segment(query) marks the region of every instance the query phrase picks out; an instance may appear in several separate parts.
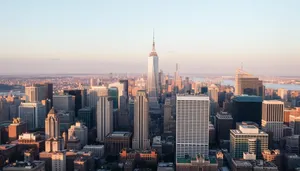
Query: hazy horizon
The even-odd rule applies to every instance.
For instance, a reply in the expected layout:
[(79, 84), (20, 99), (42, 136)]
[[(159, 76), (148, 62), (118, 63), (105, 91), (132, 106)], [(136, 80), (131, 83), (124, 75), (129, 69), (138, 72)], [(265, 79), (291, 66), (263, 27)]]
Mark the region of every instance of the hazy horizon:
[(299, 64), (300, 60), (300, 20), (300, 1), (294, 0), (287, 1), (269, 0), (238, 1), (234, 0), (224, 1), (183, 1), (171, 0), (161, 1), (157, 0), (147, 1), (130, 0), (126, 1), (82, 1), (72, 0), (47, 2), (29, 0), (27, 1), (0, 1), (0, 75), (78, 73), (146, 73), (147, 58), (151, 50), (152, 40), (152, 29), (155, 28), (156, 49), (159, 57), (159, 68), (166, 73), (174, 74), (175, 64), (179, 63), (180, 73), (207, 73), (223, 75), (234, 75), (236, 68), (240, 67), (242, 62), (245, 70), (255, 75), (276, 76), (297, 76), (300, 72)]

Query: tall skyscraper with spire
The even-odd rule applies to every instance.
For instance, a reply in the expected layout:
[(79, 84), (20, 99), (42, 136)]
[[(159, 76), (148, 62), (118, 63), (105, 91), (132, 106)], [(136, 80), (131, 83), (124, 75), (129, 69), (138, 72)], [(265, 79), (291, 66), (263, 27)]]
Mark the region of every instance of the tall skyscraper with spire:
[(152, 51), (149, 55), (148, 60), (148, 81), (147, 88), (149, 100), (149, 107), (152, 108), (159, 108), (158, 101), (159, 85), (159, 68), (158, 63), (159, 59), (155, 49), (155, 43), (154, 34), (154, 30), (153, 32), (153, 40)]

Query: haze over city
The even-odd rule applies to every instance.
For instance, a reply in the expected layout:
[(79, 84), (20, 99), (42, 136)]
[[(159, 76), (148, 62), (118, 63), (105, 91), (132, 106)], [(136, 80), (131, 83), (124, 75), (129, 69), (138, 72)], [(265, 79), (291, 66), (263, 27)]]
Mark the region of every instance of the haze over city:
[(300, 2), (296, 0), (284, 1), (274, 0), (232, 1), (185, 1), (173, 0), (161, 1), (157, 0), (147, 1), (132, 0), (128, 1), (53, 1), (49, 2), (43, 1), (27, 1), (0, 1), (0, 74), (34, 74), (38, 72), (44, 74), (71, 73), (107, 73), (111, 72), (118, 73), (146, 73), (147, 58), (151, 49), (153, 27), (155, 31), (156, 50), (158, 54), (160, 63), (159, 68), (163, 69), (165, 73), (173, 73), (175, 69), (175, 64), (179, 63), (180, 72), (184, 73), (234, 75), (235, 70), (243, 63), (245, 70), (257, 75), (280, 76), (295, 76), (299, 71), (300, 24), (299, 20), (300, 12), (299, 8)]

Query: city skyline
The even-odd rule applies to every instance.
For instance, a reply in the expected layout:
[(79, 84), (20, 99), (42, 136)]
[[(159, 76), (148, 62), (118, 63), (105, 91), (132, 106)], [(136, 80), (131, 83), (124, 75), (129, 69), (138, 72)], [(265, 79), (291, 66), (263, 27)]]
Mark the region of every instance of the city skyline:
[(300, 61), (298, 48), (300, 44), (300, 34), (296, 31), (300, 29), (300, 25), (297, 19), (300, 14), (298, 10), (299, 2), (295, 1), (284, 2), (275, 0), (243, 2), (239, 1), (223, 1), (206, 2), (191, 1), (187, 2), (179, 1), (151, 1), (143, 2), (133, 0), (125, 2), (119, 1), (114, 2), (92, 1), (88, 3), (76, 1), (68, 1), (53, 3), (29, 1), (16, 3), (9, 1), (0, 2), (0, 20), (3, 25), (0, 29), (0, 74), (33, 74), (38, 71), (44, 74), (75, 73), (108, 73), (113, 72), (146, 73), (147, 55), (151, 49), (152, 29), (155, 28), (157, 48), (160, 56), (160, 67), (166, 73), (172, 74), (175, 70), (175, 64), (180, 63), (179, 73), (204, 73), (234, 75), (235, 70), (243, 63), (246, 70), (256, 75), (295, 76), (298, 71), (287, 68), (296, 68)]

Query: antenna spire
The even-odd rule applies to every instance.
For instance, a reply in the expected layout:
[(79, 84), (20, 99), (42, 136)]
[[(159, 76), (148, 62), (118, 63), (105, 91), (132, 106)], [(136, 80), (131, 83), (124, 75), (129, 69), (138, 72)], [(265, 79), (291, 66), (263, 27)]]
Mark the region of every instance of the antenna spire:
[(153, 29), (153, 44), (152, 51), (155, 52), (155, 36), (154, 27)]

